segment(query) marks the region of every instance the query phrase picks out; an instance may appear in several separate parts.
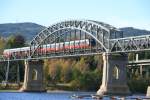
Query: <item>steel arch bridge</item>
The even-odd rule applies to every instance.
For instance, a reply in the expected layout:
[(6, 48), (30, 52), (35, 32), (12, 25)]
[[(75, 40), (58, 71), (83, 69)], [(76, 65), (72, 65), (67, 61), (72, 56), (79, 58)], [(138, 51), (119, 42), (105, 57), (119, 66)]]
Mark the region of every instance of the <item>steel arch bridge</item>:
[[(8, 59), (2, 55), (0, 61), (13, 60), (35, 59), (40, 59), (49, 58), (60, 57), (77, 56), (86, 55), (101, 54), (105, 52), (108, 53), (124, 53), (129, 52), (142, 51), (149, 50), (150, 48), (150, 35), (145, 35), (132, 37), (128, 37), (124, 38), (123, 36), (123, 32), (116, 28), (108, 24), (101, 22), (90, 20), (71, 20), (67, 21), (63, 21), (52, 25), (38, 33), (32, 40), (30, 43), (30, 49), (27, 55), (25, 56), (17, 56), (16, 53), (12, 54), (11, 58)], [(84, 44), (88, 44), (88, 46), (86, 45)]]
[[(105, 52), (109, 52), (109, 40), (110, 34), (120, 34), (121, 36), (118, 37), (122, 37), (122, 32), (118, 30), (114, 27), (104, 23), (100, 22), (93, 21), (89, 20), (82, 21), (78, 20), (72, 20), (70, 21), (66, 21), (55, 24), (47, 28), (42, 31), (36, 36), (34, 38), (31, 42), (30, 44), (31, 49), (30, 56), (31, 58), (35, 58), (37, 54), (39, 58), (40, 54), (42, 54), (43, 57), (42, 51), (38, 52), (39, 48), (42, 48), (43, 45), (50, 44), (54, 44), (55, 42), (55, 51), (50, 53), (50, 56), (53, 57), (69, 56), (84, 55), (97, 54)], [(67, 49), (63, 49), (63, 53), (62, 51), (60, 52), (56, 51), (58, 50), (56, 49), (61, 47), (59, 45), (58, 48), (56, 43), (61, 43), (64, 42), (63, 44), (64, 48), (67, 44), (66, 44), (67, 42), (70, 46), (74, 46), (71, 48)], [(81, 42), (86, 42), (86, 39), (89, 39), (90, 42), (89, 43), (90, 47), (88, 48), (84, 47), (81, 46)], [(79, 48), (76, 49), (76, 42), (79, 41)], [(93, 47), (92, 41), (95, 41), (95, 43)], [(47, 53), (46, 55), (48, 55)]]
[[(124, 53), (142, 51), (150, 50), (150, 35), (146, 35), (131, 37), (126, 37), (126, 39), (123, 35), (123, 32), (116, 28), (108, 24), (101, 22), (89, 20), (70, 20), (54, 24), (46, 28), (36, 35), (30, 43), (30, 46), (26, 48), (12, 49), (13, 53), (11, 53), (11, 56), (7, 57), (4, 55), (1, 56), (0, 62), (7, 61), (8, 61), (7, 68), (6, 66), (5, 73), (6, 71), (5, 78), (5, 83), (9, 82), (8, 81), (9, 75), (9, 61), (25, 60), (25, 75), (24, 84), (22, 88), (24, 90), (32, 90), (32, 86), (33, 87), (40, 90), (34, 90), (36, 91), (40, 91), (44, 88), (43, 87), (42, 81), (43, 77), (42, 67), (43, 63), (39, 61), (41, 60), (32, 60), (35, 59), (40, 59), (51, 58), (62, 57), (79, 56), (86, 55), (103, 54), (103, 76), (101, 88), (97, 91), (98, 94), (105, 93), (103, 92), (118, 93), (119, 94), (121, 90), (123, 94), (129, 94), (129, 90), (126, 84), (126, 65), (128, 60), (126, 55), (120, 55), (116, 57), (113, 58), (111, 54), (116, 53)], [(31, 80), (32, 73), (31, 73), (35, 68), (38, 72), (38, 79), (33, 81)], [(117, 68), (118, 70), (116, 73), (117, 77), (116, 78), (112, 75), (113, 73), (113, 68)], [(16, 69), (18, 69), (17, 73), (19, 73), (19, 67)], [(31, 88), (27, 87), (31, 85)], [(27, 51), (23, 51), (27, 49)], [(19, 81), (19, 76), (18, 79)]]

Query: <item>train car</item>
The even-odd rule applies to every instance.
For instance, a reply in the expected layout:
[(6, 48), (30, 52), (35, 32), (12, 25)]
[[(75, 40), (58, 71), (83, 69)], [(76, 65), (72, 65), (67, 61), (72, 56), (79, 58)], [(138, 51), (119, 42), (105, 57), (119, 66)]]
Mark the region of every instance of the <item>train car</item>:
[[(96, 43), (94, 39), (85, 39), (81, 40), (78, 40), (66, 42), (55, 43), (51, 44), (44, 45), (36, 50), (36, 52), (40, 54), (41, 53), (46, 53), (57, 52), (65, 50), (74, 49), (78, 49), (89, 48), (91, 46), (95, 46)], [(29, 55), (30, 47), (21, 47), (23, 48), (8, 49), (4, 50), (3, 55), (5, 56), (3, 57), (9, 58), (14, 57), (12, 56), (21, 57), (25, 57)]]
[[(38, 53), (42, 53), (40, 52), (45, 53), (56, 52), (65, 50), (74, 49), (84, 48), (88, 48), (90, 43), (89, 42), (90, 42), (89, 39), (85, 39), (83, 40), (79, 40), (64, 42), (56, 43), (44, 45), (35, 51)], [(92, 44), (93, 44), (93, 40), (91, 43)]]
[(15, 56), (19, 57), (17, 56), (24, 56), (22, 57), (27, 56), (28, 56), (28, 55), (30, 48), (31, 47), (23, 47), (21, 48), (9, 49), (5, 49), (3, 53), (4, 57), (9, 58)]

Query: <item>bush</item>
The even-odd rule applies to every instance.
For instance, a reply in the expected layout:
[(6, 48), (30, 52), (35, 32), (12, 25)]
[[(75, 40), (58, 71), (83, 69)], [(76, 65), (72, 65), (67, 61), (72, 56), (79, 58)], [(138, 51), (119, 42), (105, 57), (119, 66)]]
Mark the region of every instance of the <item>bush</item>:
[(71, 82), (70, 84), (73, 90), (80, 90), (81, 88), (81, 83), (79, 79), (76, 79), (72, 81)]
[(74, 79), (71, 83), (71, 87), (75, 89), (73, 90), (80, 90), (78, 89), (85, 90), (97, 90), (99, 88), (101, 81), (100, 83), (101, 79), (101, 76), (98, 70), (97, 69), (94, 71), (90, 71), (83, 74), (79, 74), (81, 75), (75, 78), (77, 79)]
[(130, 89), (131, 92), (136, 93), (145, 93), (147, 90), (147, 88), (150, 84), (150, 80), (146, 80), (141, 78), (142, 79), (133, 79), (128, 81), (128, 85)]

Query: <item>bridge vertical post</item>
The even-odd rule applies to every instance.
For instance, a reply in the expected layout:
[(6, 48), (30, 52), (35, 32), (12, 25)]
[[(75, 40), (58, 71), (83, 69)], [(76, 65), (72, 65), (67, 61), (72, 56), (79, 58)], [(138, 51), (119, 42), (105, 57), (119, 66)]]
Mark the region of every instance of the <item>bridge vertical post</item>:
[(126, 74), (126, 65), (128, 61), (127, 56), (125, 55), (119, 55), (121, 54), (114, 55), (107, 53), (103, 53), (103, 72), (102, 83), (99, 90), (97, 92), (98, 95), (130, 95), (130, 93), (129, 89), (127, 85)]
[(20, 71), (19, 62), (17, 60), (17, 82), (19, 86), (20, 84)]
[(43, 80), (43, 61), (39, 60), (25, 60), (25, 69), (24, 82), (22, 88), (21, 87), (20, 91), (33, 92), (44, 92), (45, 90)]
[(6, 69), (5, 81), (5, 85), (9, 84), (8, 83), (8, 80), (9, 74), (10, 62), (8, 58), (7, 68)]

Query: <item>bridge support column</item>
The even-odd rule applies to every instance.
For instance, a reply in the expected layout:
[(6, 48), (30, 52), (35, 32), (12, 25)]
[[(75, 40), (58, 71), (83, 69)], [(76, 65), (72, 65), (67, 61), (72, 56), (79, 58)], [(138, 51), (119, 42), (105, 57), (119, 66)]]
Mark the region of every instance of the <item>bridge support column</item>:
[(102, 83), (99, 90), (97, 92), (98, 95), (130, 95), (130, 93), (129, 89), (127, 85), (126, 76), (126, 68), (127, 60), (128, 62), (127, 56), (119, 55), (120, 54), (116, 55), (112, 55), (107, 53), (104, 53), (103, 56), (103, 72)]
[(32, 92), (44, 92), (45, 90), (43, 82), (43, 61), (39, 60), (32, 60), (30, 61), (26, 60), (25, 63), (25, 70), (24, 81), (23, 86), (21, 90), (21, 91)]
[(148, 86), (147, 91), (147, 92), (146, 96), (150, 97), (150, 86)]

